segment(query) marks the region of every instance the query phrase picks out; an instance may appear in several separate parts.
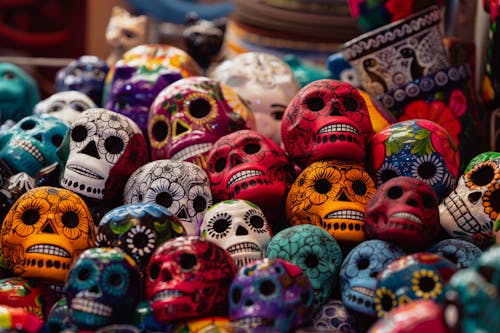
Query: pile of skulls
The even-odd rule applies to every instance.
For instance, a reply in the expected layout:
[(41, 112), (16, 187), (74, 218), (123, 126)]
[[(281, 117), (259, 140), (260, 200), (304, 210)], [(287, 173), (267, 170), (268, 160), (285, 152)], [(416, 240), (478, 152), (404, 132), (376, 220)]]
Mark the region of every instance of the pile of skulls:
[(84, 55), (61, 70), (57, 77), (58, 92), (41, 102), (33, 79), (15, 65), (0, 63), (0, 106), (2, 125), (0, 133), (0, 183), (1, 253), (0, 308), (11, 328), (30, 332), (77, 332), (127, 330), (146, 332), (296, 332), (304, 331), (381, 332), (415, 332), (423, 327), (433, 332), (472, 331), (500, 332), (498, 309), (500, 302), (500, 247), (494, 243), (500, 239), (500, 153), (484, 152), (461, 165), (459, 149), (447, 129), (428, 119), (388, 120), (383, 128), (374, 127), (376, 117), (382, 118), (383, 108), (348, 82), (330, 79), (315, 80), (301, 88), (288, 65), (271, 54), (248, 52), (218, 65), (206, 76), (193, 59), (181, 49), (161, 44), (143, 44), (128, 51), (110, 68), (99, 58)]

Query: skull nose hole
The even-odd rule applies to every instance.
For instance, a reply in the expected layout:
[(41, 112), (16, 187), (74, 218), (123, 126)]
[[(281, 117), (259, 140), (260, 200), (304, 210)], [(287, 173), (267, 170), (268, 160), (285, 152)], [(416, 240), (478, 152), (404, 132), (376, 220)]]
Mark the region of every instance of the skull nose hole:
[(242, 226), (238, 226), (237, 230), (236, 231), (236, 235), (248, 235), (248, 233), (247, 229)]
[(248, 299), (247, 299), (244, 304), (246, 306), (252, 306), (254, 303), (252, 300)]
[(80, 152), (81, 153), (94, 157), (97, 159), (100, 159), (96, 145), (94, 141), (90, 141)]
[(178, 214), (177, 212), (177, 217), (185, 219), (189, 218), (188, 217), (186, 210), (187, 209), (182, 208), (179, 212)]
[(469, 194), (467, 198), (471, 204), (475, 204), (481, 199), (482, 195), (482, 193), (477, 191)]
[(47, 233), (55, 233), (53, 228), (52, 227), (50, 223), (48, 223), (42, 228), (42, 232)]
[(174, 136), (179, 136), (184, 133), (189, 131), (189, 128), (181, 123), (179, 122), (177, 122), (174, 131)]
[(338, 199), (338, 201), (345, 201), (349, 202), (352, 200), (349, 200), (349, 199), (344, 192), (342, 192)]
[(37, 140), (41, 142), (42, 142), (42, 136), (40, 133), (33, 136), (36, 140)]
[(370, 273), (370, 277), (375, 278), (376, 278), (379, 272), (377, 271), (372, 272)]
[(233, 167), (243, 163), (242, 159), (238, 156), (234, 155), (231, 158), (231, 167)]
[(99, 293), (99, 290), (97, 285), (92, 286), (89, 290), (89, 292), (95, 293), (95, 294)]
[(338, 103), (334, 102), (332, 105), (329, 115), (332, 116), (341, 116), (341, 115)]
[(418, 207), (418, 203), (417, 203), (416, 199), (409, 199), (407, 202), (408, 205), (414, 207)]
[(161, 278), (163, 282), (167, 282), (172, 280), (172, 276), (169, 271), (165, 270), (164, 269), (161, 273)]

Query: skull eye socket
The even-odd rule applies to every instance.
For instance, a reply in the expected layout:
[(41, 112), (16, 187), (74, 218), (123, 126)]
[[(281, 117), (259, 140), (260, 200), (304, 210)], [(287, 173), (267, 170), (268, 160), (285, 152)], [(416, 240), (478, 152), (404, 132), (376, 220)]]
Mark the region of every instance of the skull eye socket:
[(12, 80), (17, 79), (17, 76), (14, 72), (10, 71), (5, 71), (2, 76), (2, 78), (8, 80)]
[(318, 193), (325, 194), (329, 192), (331, 190), (332, 186), (332, 185), (329, 180), (321, 178), (321, 179), (316, 180), (314, 184), (314, 188)]
[(39, 212), (35, 209), (29, 209), (25, 211), (24, 211), (22, 215), (22, 220), (24, 224), (29, 225), (33, 225), (39, 220), (40, 216)]
[(223, 158), (218, 158), (215, 163), (214, 168), (216, 172), (220, 172), (223, 171), (226, 165), (226, 160)]
[(65, 227), (72, 228), (74, 228), (78, 226), (79, 222), (79, 218), (77, 214), (75, 212), (69, 211), (70, 212), (65, 212), (62, 216), (62, 221)]
[(119, 137), (115, 136), (111, 136), (107, 138), (106, 137), (104, 144), (106, 151), (112, 154), (119, 154), (124, 148), (124, 144), (123, 140)]
[(316, 254), (312, 253), (309, 253), (305, 258), (304, 262), (307, 267), (310, 268), (316, 268), (319, 264), (319, 260)]
[(470, 178), (469, 178), (472, 183), (477, 186), (483, 186), (488, 184), (494, 179), (494, 175), (495, 173), (493, 168), (489, 165), (485, 165), (472, 172), (471, 171)]
[(90, 270), (86, 268), (83, 268), (79, 270), (77, 276), (78, 280), (83, 281), (85, 281), (89, 279), (91, 275)]
[(240, 301), (242, 297), (242, 291), (240, 287), (235, 287), (232, 291), (231, 296), (233, 305), (234, 304), (238, 304)]
[(370, 263), (368, 258), (360, 258), (357, 262), (357, 267), (359, 270), (363, 270), (367, 268), (368, 268), (369, 264)]
[(61, 144), (63, 140), (63, 137), (61, 135), (57, 135), (57, 134), (53, 136), (52, 135), (51, 141), (54, 146), (59, 147)]
[(426, 195), (423, 195), (422, 200), (424, 207), (428, 209), (432, 209), (432, 208), (436, 207), (437, 204), (435, 199), (432, 195), (428, 194), (424, 194)]
[(115, 287), (121, 285), (122, 283), (122, 278), (120, 274), (116, 274), (117, 273), (113, 274), (109, 274), (111, 275), (108, 277), (108, 282), (111, 286)]
[(346, 97), (348, 98), (344, 98), (343, 103), (344, 107), (349, 111), (354, 111), (358, 110), (359, 106), (359, 104), (357, 100), (355, 98), (351, 97)]
[(260, 151), (260, 145), (256, 143), (252, 143), (245, 145), (243, 149), (245, 153), (249, 154), (250, 155), (254, 154)]
[(229, 227), (229, 221), (225, 219), (217, 219), (213, 224), (213, 229), (218, 233), (222, 233), (228, 229)]
[(197, 259), (195, 255), (191, 253), (182, 253), (180, 257), (180, 265), (183, 271), (189, 271), (191, 270), (195, 267), (197, 263)]
[(360, 180), (357, 180), (352, 183), (352, 185), (353, 191), (358, 195), (365, 195), (367, 191), (367, 187), (365, 183), (364, 182)]
[(393, 186), (388, 190), (387, 194), (389, 198), (394, 200), (399, 198), (402, 196), (403, 192), (402, 188), (399, 186)]
[(259, 291), (262, 295), (266, 296), (270, 296), (273, 295), (276, 290), (276, 286), (274, 282), (270, 280), (265, 280), (261, 282), (259, 286)]
[(313, 97), (309, 97), (305, 100), (305, 104), (306, 104), (309, 110), (314, 111), (318, 111), (322, 110), (325, 106), (324, 100), (320, 97), (315, 96)]
[(154, 139), (161, 142), (161, 141), (165, 140), (168, 134), (168, 128), (167, 124), (163, 121), (158, 121), (153, 125), (152, 130), (152, 135)]
[(20, 128), (24, 130), (29, 130), (33, 129), (36, 125), (36, 123), (35, 122), (31, 120), (27, 120), (20, 124)]
[(193, 206), (194, 210), (198, 213), (202, 212), (206, 209), (207, 205), (207, 201), (205, 197), (201, 196), (197, 196), (193, 201)]
[(89, 108), (90, 107), (86, 104), (82, 102), (78, 101), (74, 101), (70, 103), (71, 108), (76, 111), (81, 112), (82, 112)]
[(159, 264), (155, 262), (156, 263), (152, 263), (149, 268), (149, 275), (151, 280), (155, 280), (158, 278), (160, 270), (159, 265)]
[(82, 125), (76, 125), (71, 131), (71, 139), (76, 142), (80, 142), (84, 141), (87, 137), (88, 133), (87, 134), (87, 129)]
[(262, 218), (263, 217), (258, 215), (254, 215), (250, 217), (250, 223), (252, 226), (253, 227), (257, 229), (260, 229), (264, 227), (264, 219)]
[(135, 33), (129, 30), (123, 30), (123, 34), (124, 34), (126, 38), (130, 39), (134, 39), (138, 36)]
[(205, 117), (210, 113), (211, 107), (210, 103), (205, 99), (201, 98), (199, 98), (194, 100), (189, 103), (189, 113), (194, 117), (199, 119)]
[(51, 105), (48, 107), (47, 112), (49, 113), (56, 112), (62, 110), (64, 106), (63, 102), (58, 101), (56, 102), (55, 102)]
[(165, 192), (161, 192), (156, 196), (155, 201), (156, 203), (168, 208), (172, 205), (173, 201), (172, 195), (169, 193)]

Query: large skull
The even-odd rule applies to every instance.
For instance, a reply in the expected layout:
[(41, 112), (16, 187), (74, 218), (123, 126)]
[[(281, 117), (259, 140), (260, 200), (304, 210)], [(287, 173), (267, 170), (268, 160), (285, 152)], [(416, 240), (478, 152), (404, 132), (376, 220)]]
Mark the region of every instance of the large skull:
[(106, 109), (94, 108), (85, 111), (72, 123), (69, 134), (69, 153), (61, 181), (61, 186), (89, 198), (96, 200), (115, 199), (121, 196), (126, 181), (133, 172), (148, 161), (147, 147), (145, 139), (137, 125), (127, 117)]
[(373, 129), (365, 101), (355, 87), (345, 82), (325, 79), (313, 82), (302, 88), (288, 106), (281, 124), (281, 133), (285, 149), (292, 160), (302, 167), (319, 160), (334, 159), (345, 160), (360, 162), (364, 160), (367, 142), (373, 133)]
[(256, 131), (248, 130), (242, 130), (227, 135), (219, 139), (209, 153), (207, 174), (209, 174), (212, 192), (215, 200), (244, 199), (252, 202), (261, 208), (268, 220), (274, 233), (281, 230), (281, 222), (284, 209), (284, 199), (292, 183), (294, 174), (293, 166), (287, 157), (285, 152), (270, 139)]
[(292, 331), (312, 318), (314, 302), (313, 289), (306, 275), (299, 267), (282, 259), (272, 259), (266, 258), (254, 262), (240, 269), (231, 284), (229, 294), (229, 319), (238, 326), (255, 333), (272, 332), (286, 333)]
[(423, 250), (435, 242), (439, 234), (439, 215), (437, 197), (432, 187), (422, 180), (410, 177), (400, 176), (391, 179), (384, 183), (376, 190), (375, 194), (367, 204), (365, 212), (365, 226), (368, 237), (393, 242), (405, 249), (413, 251)]
[(214, 143), (222, 136), (240, 129), (253, 128), (254, 124), (253, 114), (242, 102), (233, 89), (212, 79), (201, 77), (188, 77), (172, 83), (157, 96), (151, 107), (148, 125), (148, 135), (151, 147), (151, 156), (152, 160), (164, 159), (181, 160), (192, 162), (206, 169), (207, 165), (206, 159), (209, 151)]
[(64, 162), (57, 154), (57, 150), (61, 145), (68, 130), (68, 125), (61, 120), (55, 117), (47, 115), (31, 115), (23, 118), (15, 125), (0, 139), (0, 157), (9, 167), (13, 173), (25, 172), (31, 176), (35, 176), (35, 174), (43, 168), (55, 163), (60, 165)]
[(298, 266), (308, 277), (314, 290), (315, 311), (319, 310), (327, 300), (331, 298), (333, 290), (337, 282), (339, 272), (342, 261), (342, 255), (341, 250), (337, 242), (328, 232), (317, 226), (306, 224), (304, 225), (292, 226), (281, 231), (274, 236), (269, 243), (267, 250), (267, 258), (279, 258), (285, 260)]
[(239, 199), (241, 200), (228, 200), (220, 202), (209, 208), (205, 214), (200, 229), (200, 235), (204, 238), (215, 243), (228, 251), (237, 267), (241, 267), (256, 260), (261, 259), (265, 256), (266, 250), (272, 234), (270, 227), (263, 213), (259, 207), (248, 201)]
[(332, 160), (314, 162), (303, 170), (293, 184), (288, 194), (286, 204), (286, 215), (291, 224), (311, 224), (321, 227), (331, 234), (339, 243), (344, 244), (348, 243), (355, 244), (365, 240), (365, 229), (364, 222), (366, 205), (376, 191), (374, 182), (369, 175), (360, 164), (343, 161)]
[(1, 230), (2, 236), (2, 250), (6, 264), (13, 273), (20, 276), (30, 278), (38, 278), (60, 284), (64, 283), (71, 264), (83, 251), (94, 246), (95, 238), (95, 231), (92, 217), (84, 201), (76, 194), (68, 190), (54, 187), (36, 187), (22, 195), (11, 208), (5, 219)]
[(172, 213), (181, 219), (182, 223), (186, 230), (187, 235), (197, 235), (200, 225), (207, 210), (212, 204), (212, 195), (208, 176), (204, 170), (195, 164), (185, 161), (174, 161), (165, 159), (149, 162), (138, 169), (131, 175), (126, 184), (123, 194), (123, 200), (126, 204), (143, 202), (150, 203), (156, 203), (165, 207)]
[(228, 252), (212, 242), (198, 237), (178, 237), (165, 242), (154, 251), (147, 268), (146, 289), (146, 297), (151, 303), (155, 319), (161, 323), (198, 316), (219, 315), (227, 312), (227, 299), (229, 287), (236, 270), (233, 262)]
[(342, 263), (340, 270), (340, 287), (342, 300), (346, 307), (355, 311), (372, 317), (376, 317), (376, 312), (374, 306), (374, 299), (377, 281), (377, 275), (392, 261), (406, 255), (403, 250), (391, 243), (381, 240), (374, 239), (365, 241), (359, 244), (351, 250)]
[(269, 53), (257, 52), (247, 52), (241, 54), (218, 65), (210, 75), (217, 80), (231, 87), (243, 98), (254, 113), (256, 122), (256, 130), (260, 133), (270, 138), (278, 145), (281, 143), (281, 121), (284, 113), (287, 106), (301, 88), (291, 69), (283, 60)]
[(70, 125), (80, 114), (82, 112), (88, 109), (97, 107), (97, 105), (85, 94), (79, 91), (64, 91), (62, 92), (56, 93), (41, 101), (36, 105), (34, 110), (35, 114), (49, 114), (64, 121)]
[(500, 157), (496, 157), (476, 164), (468, 171), (461, 176), (455, 189), (443, 201), (439, 206), (440, 221), (441, 225), (451, 237), (463, 239), (471, 242), (481, 247), (486, 247), (493, 243), (494, 222), (498, 219), (500, 210)]
[(79, 329), (94, 329), (111, 324), (118, 324), (131, 323), (135, 309), (141, 298), (141, 283), (139, 271), (133, 259), (119, 249), (105, 248), (94, 248), (83, 252), (81, 256), (75, 261), (69, 272), (65, 287), (69, 318)]

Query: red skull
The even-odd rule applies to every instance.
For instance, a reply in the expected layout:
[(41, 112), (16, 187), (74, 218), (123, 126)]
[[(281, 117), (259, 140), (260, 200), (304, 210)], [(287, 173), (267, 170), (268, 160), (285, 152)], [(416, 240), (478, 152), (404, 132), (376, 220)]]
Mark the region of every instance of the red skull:
[(283, 117), (281, 126), (282, 140), (285, 149), (292, 160), (300, 166), (304, 167), (315, 161), (320, 160), (338, 159), (359, 162), (364, 160), (367, 142), (373, 133), (373, 129), (365, 101), (356, 88), (345, 82), (325, 79), (312, 82), (301, 89), (288, 106)]
[(180, 236), (165, 242), (154, 251), (146, 270), (146, 295), (151, 304), (155, 319), (162, 324), (180, 319), (212, 315), (220, 315), (227, 312), (227, 300), (229, 288), (236, 271), (233, 261), (228, 252), (214, 243), (197, 237)]
[(282, 149), (273, 141), (267, 137), (253, 130), (241, 130), (224, 136), (217, 141), (209, 154), (207, 172), (209, 176), (214, 200), (219, 201), (233, 199), (242, 199), (250, 201), (263, 210), (275, 233), (284, 212), (286, 195), (293, 182), (294, 176), (293, 166)]
[(408, 250), (418, 251), (426, 248), (434, 243), (438, 236), (440, 227), (438, 203), (436, 193), (430, 185), (420, 179), (404, 176), (399, 176), (389, 180), (381, 185), (366, 206), (365, 215), (365, 226), (368, 237), (392, 242)]

